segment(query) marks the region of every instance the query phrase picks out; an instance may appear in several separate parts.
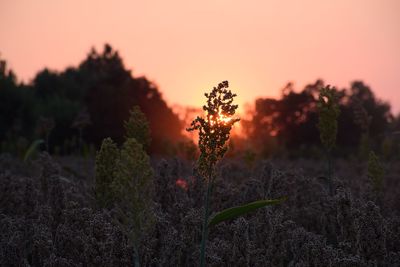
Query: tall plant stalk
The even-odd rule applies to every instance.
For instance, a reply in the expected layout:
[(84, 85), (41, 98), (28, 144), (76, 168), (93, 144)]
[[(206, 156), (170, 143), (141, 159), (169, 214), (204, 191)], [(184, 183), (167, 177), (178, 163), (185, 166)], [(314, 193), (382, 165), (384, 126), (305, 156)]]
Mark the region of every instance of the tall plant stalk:
[(211, 180), (208, 184), (204, 204), (205, 208), (203, 221), (202, 232), (201, 248), (200, 253), (200, 266), (203, 267), (205, 266), (205, 253), (207, 240), (208, 234), (208, 222), (210, 210), (210, 202), (212, 187), (212, 185)]
[(202, 236), (200, 254), (200, 266), (205, 266), (206, 262), (206, 244), (208, 232), (208, 221), (210, 213), (210, 202), (214, 180), (214, 170), (218, 161), (222, 159), (228, 148), (226, 143), (229, 139), (230, 131), (232, 127), (239, 119), (233, 117), (238, 106), (233, 104), (233, 99), (236, 95), (231, 92), (228, 88), (229, 86), (227, 80), (214, 87), (210, 94), (206, 93), (207, 104), (202, 107), (207, 116), (203, 117), (198, 116), (191, 124), (191, 127), (186, 130), (190, 131), (199, 130), (199, 141), (200, 157), (198, 163), (199, 174), (207, 181), (207, 188), (204, 205), (204, 214), (202, 230)]
[(319, 112), (319, 119), (318, 126), (320, 133), (320, 137), (321, 141), (325, 148), (327, 156), (328, 171), (327, 176), (330, 195), (332, 196), (334, 192), (333, 188), (332, 173), (332, 150), (336, 143), (337, 132), (338, 126), (337, 120), (340, 113), (337, 94), (336, 93), (336, 89), (329, 86), (321, 88), (317, 105)]
[(207, 98), (207, 105), (203, 105), (203, 109), (206, 113), (205, 117), (198, 117), (191, 123), (191, 127), (186, 130), (190, 131), (199, 130), (199, 141), (200, 157), (198, 163), (199, 174), (207, 181), (207, 189), (204, 201), (204, 215), (202, 229), (202, 233), (200, 249), (200, 266), (203, 267), (206, 265), (206, 252), (208, 233), (210, 227), (224, 221), (230, 220), (243, 215), (247, 213), (266, 206), (280, 203), (284, 198), (273, 200), (260, 200), (240, 206), (229, 208), (219, 212), (210, 219), (211, 201), (213, 189), (216, 177), (215, 172), (215, 167), (219, 160), (222, 159), (228, 148), (226, 143), (229, 139), (231, 129), (234, 124), (239, 121), (239, 118), (232, 118), (238, 106), (232, 105), (233, 99), (236, 95), (231, 93), (228, 89), (228, 82), (224, 81), (217, 86), (219, 87), (214, 87), (210, 94), (204, 94)]
[(330, 151), (327, 151), (327, 157), (328, 169), (327, 174), (329, 186), (329, 192), (332, 197), (333, 194), (333, 190), (332, 171), (333, 170), (332, 165), (332, 156)]

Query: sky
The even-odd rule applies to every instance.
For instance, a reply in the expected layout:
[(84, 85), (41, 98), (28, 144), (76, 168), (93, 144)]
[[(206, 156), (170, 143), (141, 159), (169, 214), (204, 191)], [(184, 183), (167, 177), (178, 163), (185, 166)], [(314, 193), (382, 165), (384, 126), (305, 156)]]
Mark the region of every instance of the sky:
[(205, 100), (204, 94), (223, 80), (229, 80), (232, 91), (238, 94), (237, 100), (242, 111), (245, 103), (252, 103), (258, 97), (278, 97), (282, 88), (290, 81), (299, 89), (319, 78), (330, 84), (340, 88), (349, 87), (351, 81), (362, 80), (371, 87), (379, 98), (390, 102), (395, 113), (400, 111), (400, 0), (392, 0), (204, 0), (200, 1), (182, 0), (105, 1), (101, 0), (0, 0), (0, 55), (15, 72), (20, 80), (29, 83), (38, 71), (46, 67), (52, 70), (61, 71), (68, 66), (77, 66), (86, 56), (92, 46), (100, 50), (106, 42), (118, 50), (128, 68), (132, 70), (133, 76), (145, 76), (156, 84), (169, 104), (201, 106)]

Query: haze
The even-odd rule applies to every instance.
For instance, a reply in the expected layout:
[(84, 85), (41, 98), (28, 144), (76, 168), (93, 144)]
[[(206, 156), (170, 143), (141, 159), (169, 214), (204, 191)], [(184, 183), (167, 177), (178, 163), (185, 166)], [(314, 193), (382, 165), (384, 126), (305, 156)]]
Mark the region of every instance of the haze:
[(106, 41), (119, 51), (125, 63), (132, 71), (134, 76), (144, 75), (158, 85), (166, 100), (171, 104), (200, 106), (204, 101), (203, 93), (222, 80), (229, 80), (233, 91), (238, 94), (240, 103), (253, 102), (256, 97), (279, 96), (281, 88), (289, 81), (293, 81), (298, 89), (319, 78), (339, 87), (348, 87), (351, 81), (360, 79), (366, 82), (381, 99), (390, 101), (395, 113), (400, 112), (400, 1), (394, 0), (285, 1), (241, 1), (229, 0), (177, 1), (128, 1), (72, 0), (66, 1), (44, 0), (31, 1), (25, 0), (0, 0), (0, 53), (22, 81), (29, 82), (38, 71), (45, 67), (61, 71), (67, 66), (80, 64), (92, 46), (100, 50)]

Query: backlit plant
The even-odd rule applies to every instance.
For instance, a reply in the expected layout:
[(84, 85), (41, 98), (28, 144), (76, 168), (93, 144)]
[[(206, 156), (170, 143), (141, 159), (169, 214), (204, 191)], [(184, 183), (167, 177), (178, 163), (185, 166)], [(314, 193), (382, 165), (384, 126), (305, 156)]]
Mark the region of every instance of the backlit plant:
[(205, 112), (205, 117), (198, 116), (191, 124), (191, 127), (186, 130), (191, 131), (199, 130), (199, 139), (198, 143), (200, 151), (200, 156), (198, 162), (198, 172), (204, 177), (207, 184), (207, 188), (204, 206), (205, 210), (203, 219), (202, 234), (200, 257), (200, 266), (205, 266), (205, 254), (208, 231), (209, 227), (219, 223), (242, 215), (249, 212), (267, 205), (278, 203), (282, 199), (274, 200), (263, 200), (254, 202), (241, 206), (226, 209), (216, 214), (209, 221), (210, 207), (210, 200), (216, 177), (215, 169), (217, 164), (224, 156), (228, 149), (227, 141), (229, 140), (231, 130), (234, 124), (241, 119), (234, 117), (238, 105), (233, 105), (233, 99), (237, 96), (228, 89), (229, 86), (228, 81), (223, 81), (209, 93), (205, 93), (207, 100), (207, 104), (202, 107)]

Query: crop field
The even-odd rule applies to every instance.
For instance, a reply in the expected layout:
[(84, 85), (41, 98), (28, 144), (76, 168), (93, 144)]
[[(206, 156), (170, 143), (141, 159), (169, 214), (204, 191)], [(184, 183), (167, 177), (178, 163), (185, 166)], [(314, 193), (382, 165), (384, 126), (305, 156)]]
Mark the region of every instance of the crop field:
[[(327, 185), (321, 177), (324, 167), (319, 161), (305, 160), (286, 161), (260, 160), (255, 162), (253, 167), (246, 166), (241, 159), (226, 159), (218, 165), (218, 176), (212, 202), (212, 210), (216, 211), (259, 199), (287, 196), (287, 200), (277, 205), (260, 209), (242, 217), (221, 223), (210, 230), (207, 251), (207, 262), (212, 266), (400, 266), (400, 212), (399, 183), (400, 165), (398, 161), (385, 163), (385, 167), (392, 171), (385, 173), (383, 187), (385, 193), (377, 199), (367, 177), (367, 166), (357, 161), (338, 161), (335, 167), (334, 182), (334, 194), (330, 195)], [(93, 190), (94, 161), (75, 157), (54, 158), (45, 153), (33, 163), (26, 164), (5, 154), (1, 155), (0, 196), (0, 238), (1, 266), (128, 266), (133, 264), (133, 249), (123, 231), (113, 223), (112, 212), (96, 208)], [(151, 164), (154, 171), (154, 192), (152, 202), (153, 223), (150, 229), (143, 233), (140, 256), (143, 266), (198, 266), (205, 183), (193, 173), (193, 163), (176, 158), (152, 160)]]

